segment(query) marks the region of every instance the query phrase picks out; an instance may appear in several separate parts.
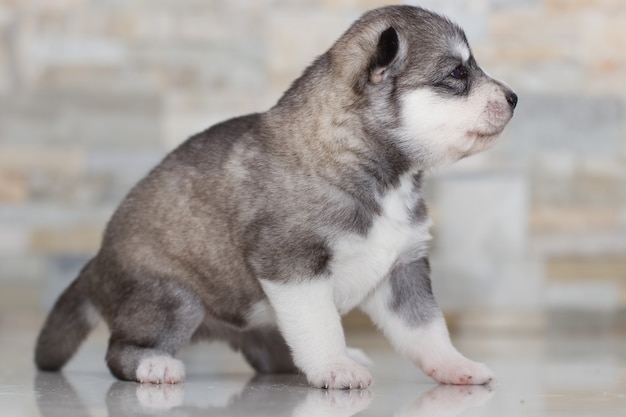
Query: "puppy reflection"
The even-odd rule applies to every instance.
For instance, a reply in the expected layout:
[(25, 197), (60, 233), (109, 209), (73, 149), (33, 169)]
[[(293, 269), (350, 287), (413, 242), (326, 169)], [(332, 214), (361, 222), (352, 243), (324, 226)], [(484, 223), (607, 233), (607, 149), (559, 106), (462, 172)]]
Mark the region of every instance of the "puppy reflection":
[[(109, 388), (105, 398), (108, 417), (127, 417), (160, 415), (164, 412), (174, 412), (176, 416), (195, 417), (205, 416), (228, 417), (251, 415), (259, 417), (278, 417), (282, 416), (301, 417), (317, 416), (332, 417), (350, 417), (368, 408), (373, 397), (369, 390), (322, 390), (309, 388), (304, 377), (293, 375), (268, 375), (254, 377), (246, 384), (225, 381), (217, 386), (202, 384), (168, 384), (156, 385), (115, 381)], [(453, 417), (470, 408), (484, 405), (494, 393), (486, 386), (452, 386), (440, 385), (430, 390), (408, 405), (391, 415), (395, 417)], [(36, 400), (42, 417), (90, 417), (89, 408), (81, 400), (76, 388), (61, 374), (38, 373), (35, 380)]]
[(411, 404), (394, 414), (394, 417), (452, 417), (456, 416), (470, 408), (479, 407), (487, 403), (494, 393), (489, 386), (469, 386), (447, 385), (439, 385), (421, 396)]
[[(312, 389), (308, 386), (304, 377), (292, 375), (259, 375), (250, 380), (246, 385), (234, 386), (226, 384), (218, 388), (186, 384), (164, 384), (160, 385), (119, 382), (113, 383), (107, 395), (107, 407), (110, 417), (148, 415), (165, 410), (175, 410), (179, 416), (237, 416), (252, 415), (260, 417), (292, 416), (297, 417), (319, 416), (330, 417), (350, 417), (367, 408), (371, 400), (371, 394), (369, 390), (351, 391), (327, 390)], [(204, 403), (192, 404), (193, 399), (204, 398)], [(185, 391), (190, 401), (184, 401)]]

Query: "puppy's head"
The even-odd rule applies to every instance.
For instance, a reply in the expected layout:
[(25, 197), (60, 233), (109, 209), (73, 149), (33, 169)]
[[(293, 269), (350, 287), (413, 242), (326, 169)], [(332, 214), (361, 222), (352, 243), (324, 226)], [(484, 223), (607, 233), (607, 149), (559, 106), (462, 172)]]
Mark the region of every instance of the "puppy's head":
[(391, 6), (369, 12), (353, 25), (331, 50), (331, 58), (340, 75), (351, 85), (354, 92), (360, 98), (365, 114), (363, 123), (370, 124), (369, 129), (392, 139), (423, 164), (433, 167), (452, 162), (486, 149), (494, 143), (512, 116), (518, 97), (508, 86), (486, 74), (476, 62), (462, 29), (445, 18), (420, 8), (408, 6)]

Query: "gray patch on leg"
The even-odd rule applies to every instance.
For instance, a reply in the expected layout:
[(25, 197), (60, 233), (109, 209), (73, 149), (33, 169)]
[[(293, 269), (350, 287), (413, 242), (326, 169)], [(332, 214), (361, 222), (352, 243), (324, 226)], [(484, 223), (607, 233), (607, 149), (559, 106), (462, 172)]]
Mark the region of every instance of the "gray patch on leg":
[(152, 286), (144, 286), (142, 292), (137, 291), (127, 298), (117, 311), (117, 318), (111, 326), (111, 335), (106, 360), (110, 370), (117, 378), (136, 382), (139, 378), (137, 373), (142, 363), (150, 369), (151, 364), (145, 360), (159, 358), (153, 365), (163, 371), (147, 369), (144, 373), (149, 381), (170, 380), (179, 383), (184, 373), (181, 369), (182, 365), (172, 359), (173, 355), (183, 346), (187, 344), (201, 323), (205, 315), (204, 307), (196, 295), (180, 285), (163, 280), (155, 279)]
[(291, 352), (284, 339), (278, 330), (273, 328), (251, 330), (242, 333), (238, 342), (237, 346), (242, 352), (247, 362), (259, 373), (297, 373), (298, 369), (293, 362)]
[(432, 291), (430, 277), (430, 265), (427, 256), (408, 264), (396, 266), (392, 271), (390, 278), (392, 293), (390, 303), (390, 308), (400, 316), (408, 324), (412, 326), (420, 326), (430, 321), (439, 315), (439, 309), (434, 298)]
[(106, 361), (109, 368), (113, 375), (119, 379), (129, 381), (138, 381), (137, 374), (137, 370), (142, 360), (152, 357), (167, 355), (167, 353), (159, 350), (152, 349), (135, 346), (112, 338), (106, 356)]

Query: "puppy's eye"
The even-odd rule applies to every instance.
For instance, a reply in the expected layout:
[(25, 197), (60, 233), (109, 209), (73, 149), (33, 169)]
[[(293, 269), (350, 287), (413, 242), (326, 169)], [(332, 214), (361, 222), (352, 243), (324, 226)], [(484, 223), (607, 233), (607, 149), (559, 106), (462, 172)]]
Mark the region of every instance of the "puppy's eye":
[(462, 80), (467, 78), (468, 77), (468, 73), (467, 68), (461, 65), (459, 65), (449, 74), (451, 78)]

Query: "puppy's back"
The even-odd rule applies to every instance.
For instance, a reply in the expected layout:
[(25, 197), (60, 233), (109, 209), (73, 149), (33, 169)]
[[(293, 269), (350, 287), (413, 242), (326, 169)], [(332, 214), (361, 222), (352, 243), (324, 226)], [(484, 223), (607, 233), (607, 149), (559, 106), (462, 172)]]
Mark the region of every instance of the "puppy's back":
[[(262, 134), (258, 134), (259, 115), (254, 114), (225, 121), (191, 137), (171, 153), (130, 191), (107, 225), (101, 248), (96, 260), (97, 275), (94, 279), (94, 297), (99, 310), (115, 315), (115, 306), (121, 293), (120, 286), (129, 282), (143, 285), (156, 276), (179, 282), (197, 293), (205, 304), (215, 309), (214, 314), (232, 319), (245, 307), (262, 297), (258, 283), (252, 278), (243, 261), (244, 245), (242, 241), (248, 217), (253, 219), (258, 208), (254, 207), (253, 188), (264, 182), (245, 178), (245, 164), (256, 164), (262, 159)], [(230, 289), (234, 298), (225, 303), (222, 294)], [(257, 170), (256, 175), (263, 175), (261, 170)]]

